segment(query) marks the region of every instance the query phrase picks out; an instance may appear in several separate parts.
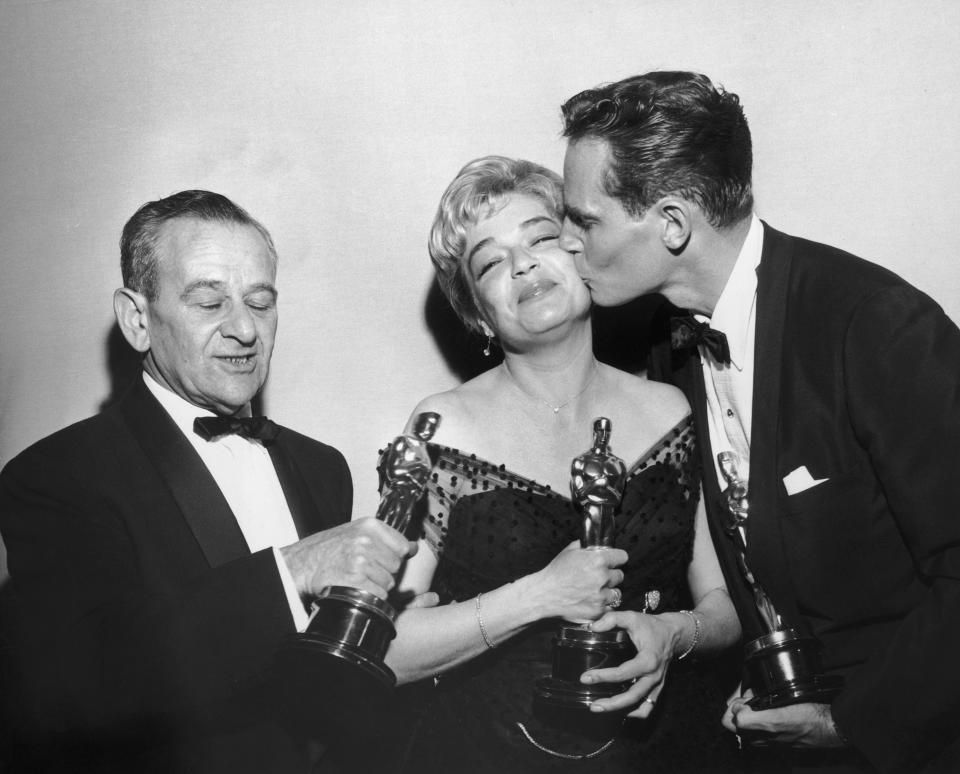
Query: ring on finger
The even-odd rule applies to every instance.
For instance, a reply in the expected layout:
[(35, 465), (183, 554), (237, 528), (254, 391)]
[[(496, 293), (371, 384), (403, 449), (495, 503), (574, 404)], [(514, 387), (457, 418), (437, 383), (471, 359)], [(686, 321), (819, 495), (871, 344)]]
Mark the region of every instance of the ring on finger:
[(605, 605), (612, 609), (616, 609), (621, 605), (622, 601), (622, 593), (619, 588), (612, 588), (613, 595), (613, 599)]
[(645, 701), (643, 702), (652, 705), (650, 706), (655, 706), (656, 702), (656, 701), (648, 696), (642, 701)]

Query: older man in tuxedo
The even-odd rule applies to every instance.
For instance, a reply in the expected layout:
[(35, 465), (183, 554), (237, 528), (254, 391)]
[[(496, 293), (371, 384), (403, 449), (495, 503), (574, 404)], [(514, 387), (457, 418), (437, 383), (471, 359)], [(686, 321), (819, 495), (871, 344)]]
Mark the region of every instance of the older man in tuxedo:
[(763, 633), (755, 599), (744, 580), (729, 533), (716, 454), (726, 450), (737, 455), (749, 494), (745, 561), (785, 622), (822, 642), (826, 674), (844, 677), (845, 685), (836, 697), (771, 709), (751, 709), (746, 695), (733, 699), (723, 721), (745, 744), (768, 750), (753, 758), (762, 772), (777, 764), (789, 770), (846, 771), (960, 770), (956, 745), (960, 732), (960, 548), (960, 479), (954, 468), (960, 456), (960, 332), (932, 300), (888, 271), (833, 248), (779, 233), (753, 214), (751, 136), (738, 99), (698, 73), (652, 72), (578, 94), (562, 107), (568, 144), (564, 168), (567, 216), (561, 237), (598, 305), (610, 306), (656, 292), (693, 316), (673, 321), (673, 341), (654, 348), (650, 375), (681, 385), (691, 400), (703, 454), (704, 484), (713, 535), (747, 639)]
[(125, 226), (120, 246), (124, 287), (114, 293), (115, 315), (124, 337), (143, 357), (143, 373), (116, 406), (40, 441), (11, 461), (0, 476), (0, 527), (8, 550), (11, 581), (22, 613), (17, 638), (24, 690), (19, 707), (24, 735), (42, 752), (36, 760), (57, 770), (303, 772), (316, 762), (321, 719), (305, 719), (294, 732), (270, 689), (269, 670), (279, 641), (307, 625), (306, 603), (325, 585), (348, 585), (385, 596), (402, 561), (414, 548), (401, 534), (372, 518), (351, 521), (352, 483), (345, 460), (336, 449), (250, 414), (250, 403), (266, 380), (277, 326), (276, 251), (267, 230), (224, 196), (204, 191), (186, 191), (143, 206)]

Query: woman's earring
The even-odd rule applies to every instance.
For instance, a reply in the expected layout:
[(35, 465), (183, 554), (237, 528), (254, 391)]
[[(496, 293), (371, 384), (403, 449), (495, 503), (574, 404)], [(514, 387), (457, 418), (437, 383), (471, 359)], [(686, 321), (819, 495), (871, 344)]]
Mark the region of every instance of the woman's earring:
[(489, 357), (491, 354), (491, 348), (494, 336), (494, 334), (491, 328), (486, 322), (481, 320), (480, 323), (480, 328), (482, 332), (486, 337), (486, 343), (483, 349), (483, 353), (485, 357)]

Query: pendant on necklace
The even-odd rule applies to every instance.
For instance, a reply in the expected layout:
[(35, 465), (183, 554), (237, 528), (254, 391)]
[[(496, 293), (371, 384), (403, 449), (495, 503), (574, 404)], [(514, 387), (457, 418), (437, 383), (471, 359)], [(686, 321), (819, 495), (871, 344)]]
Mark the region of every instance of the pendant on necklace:
[(502, 365), (510, 381), (519, 392), (526, 398), (540, 403), (550, 408), (556, 417), (560, 410), (571, 403), (582, 395), (591, 385), (598, 372), (598, 363), (594, 360), (592, 372), (581, 390), (562, 404), (555, 406), (539, 396), (533, 396), (526, 392), (517, 382), (510, 370), (505, 360)]

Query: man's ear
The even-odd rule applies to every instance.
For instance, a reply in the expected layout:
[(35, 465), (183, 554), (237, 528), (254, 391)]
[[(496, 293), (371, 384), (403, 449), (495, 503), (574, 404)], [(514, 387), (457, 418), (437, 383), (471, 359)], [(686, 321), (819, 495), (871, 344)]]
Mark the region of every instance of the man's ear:
[(120, 288), (115, 291), (113, 300), (116, 319), (123, 336), (132, 347), (139, 352), (146, 353), (150, 348), (149, 324), (147, 314), (147, 300), (142, 294), (127, 288)]
[(689, 241), (692, 233), (692, 216), (689, 203), (682, 199), (674, 197), (665, 197), (655, 205), (661, 216), (661, 238), (666, 248), (674, 255), (681, 253)]

